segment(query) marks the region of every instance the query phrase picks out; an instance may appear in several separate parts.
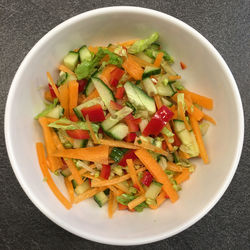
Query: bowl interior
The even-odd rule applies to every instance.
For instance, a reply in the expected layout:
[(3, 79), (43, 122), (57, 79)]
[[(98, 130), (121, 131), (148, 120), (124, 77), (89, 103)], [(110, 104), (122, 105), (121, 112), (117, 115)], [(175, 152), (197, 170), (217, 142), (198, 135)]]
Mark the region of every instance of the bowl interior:
[[(22, 64), (13, 82), (8, 100), (6, 112), (6, 137), (8, 150), (13, 168), (24, 190), (40, 210), (56, 223), (75, 234), (96, 241), (112, 244), (140, 244), (162, 239), (172, 235), (184, 229), (202, 217), (216, 202), (220, 198), (231, 179), (236, 168), (240, 154), (242, 142), (243, 124), (242, 110), (237, 88), (229, 70), (223, 60), (211, 45), (200, 35), (187, 25), (173, 18), (158, 12), (137, 8), (122, 7), (124, 8), (109, 8), (89, 12), (71, 19), (58, 27), (44, 37), (33, 49)], [(130, 213), (121, 210), (115, 214), (113, 219), (109, 219), (107, 215), (107, 207), (100, 209), (92, 199), (75, 206), (69, 211), (65, 210), (50, 191), (42, 176), (38, 163), (35, 150), (35, 142), (43, 140), (40, 127), (33, 118), (43, 107), (42, 95), (43, 87), (47, 84), (46, 71), (51, 72), (55, 79), (57, 72), (57, 67), (65, 54), (70, 50), (84, 45), (106, 45), (112, 42), (145, 37), (157, 30), (160, 34), (160, 42), (176, 60), (174, 68), (182, 75), (183, 82), (188, 89), (213, 98), (215, 106), (213, 111), (207, 113), (213, 116), (217, 122), (217, 126), (211, 125), (205, 138), (205, 142), (210, 160), (210, 165), (204, 165), (201, 160), (196, 160), (197, 168), (190, 180), (183, 184), (183, 189), (180, 193), (180, 198), (174, 205), (167, 201), (158, 210), (154, 211), (148, 209), (141, 213)], [(64, 192), (63, 178), (54, 178)], [(181, 70), (179, 64), (180, 60), (187, 64), (187, 70)]]

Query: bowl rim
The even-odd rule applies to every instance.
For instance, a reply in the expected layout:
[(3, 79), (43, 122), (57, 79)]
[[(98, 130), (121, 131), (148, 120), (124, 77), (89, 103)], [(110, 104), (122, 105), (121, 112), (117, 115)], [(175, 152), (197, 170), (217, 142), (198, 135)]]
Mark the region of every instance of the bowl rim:
[[(243, 108), (239, 91), (234, 78), (227, 64), (219, 53), (209, 41), (193, 28), (179, 19), (164, 13), (154, 10), (146, 8), (129, 6), (114, 6), (95, 9), (74, 16), (59, 24), (42, 37), (32, 48), (25, 57), (21, 63), (13, 79), (8, 95), (5, 110), (4, 125), (5, 141), (11, 165), (16, 177), (25, 193), (37, 208), (52, 221), (69, 232), (86, 239), (100, 243), (114, 245), (138, 245), (150, 243), (165, 239), (180, 233), (194, 224), (209, 212), (215, 205), (223, 195), (230, 183), (234, 175), (238, 165), (242, 151), (244, 136), (244, 121)], [(238, 133), (238, 139), (234, 157), (234, 160), (232, 161), (231, 168), (223, 184), (216, 194), (196, 216), (190, 219), (177, 228), (173, 229), (170, 233), (163, 233), (155, 235), (151, 237), (135, 239), (118, 240), (113, 238), (101, 237), (84, 232), (78, 232), (72, 227), (59, 218), (54, 216), (38, 198), (33, 196), (27, 183), (25, 183), (21, 176), (21, 173), (18, 167), (17, 161), (13, 152), (13, 148), (10, 130), (10, 113), (14, 100), (16, 86), (18, 86), (19, 78), (33, 54), (52, 37), (66, 27), (71, 25), (80, 20), (95, 15), (115, 13), (113, 12), (129, 12), (134, 14), (141, 13), (159, 17), (180, 26), (197, 38), (213, 53), (213, 55), (220, 64), (230, 80), (229, 83), (232, 87), (236, 104), (239, 130)]]

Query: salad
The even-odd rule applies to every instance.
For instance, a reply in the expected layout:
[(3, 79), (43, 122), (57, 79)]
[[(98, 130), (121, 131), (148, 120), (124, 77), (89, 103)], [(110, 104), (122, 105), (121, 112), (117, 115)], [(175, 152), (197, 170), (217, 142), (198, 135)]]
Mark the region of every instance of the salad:
[[(187, 180), (196, 168), (190, 159), (200, 157), (205, 164), (209, 162), (203, 138), (209, 127), (208, 121), (215, 124), (213, 118), (204, 113), (203, 109), (211, 110), (213, 106), (213, 100), (190, 91), (183, 86), (180, 75), (175, 72), (171, 66), (174, 62), (173, 57), (163, 50), (158, 41), (159, 33), (154, 33), (147, 38), (140, 40), (132, 40), (116, 44), (110, 44), (106, 47), (83, 46), (79, 49), (68, 52), (59, 68), (58, 76), (56, 82), (48, 72), (48, 88), (44, 96), (46, 106), (44, 110), (35, 117), (41, 125), (45, 143), (38, 142), (36, 146), (39, 162), (44, 178), (55, 195), (67, 209), (89, 198), (93, 198), (96, 205), (102, 207), (107, 203), (108, 214), (111, 218), (116, 210), (123, 210), (141, 212), (146, 208), (157, 209), (166, 200), (173, 202), (178, 201), (182, 183)], [(67, 197), (60, 191), (53, 180), (51, 173), (63, 179), (68, 193)], [(186, 70), (186, 65), (180, 61), (180, 70)]]

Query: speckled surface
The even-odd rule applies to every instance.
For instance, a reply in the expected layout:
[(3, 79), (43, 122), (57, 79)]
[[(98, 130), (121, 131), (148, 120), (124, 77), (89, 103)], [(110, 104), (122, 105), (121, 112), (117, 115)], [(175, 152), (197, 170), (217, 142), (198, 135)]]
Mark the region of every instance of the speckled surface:
[(130, 5), (150, 8), (158, 10), (179, 18), (196, 29), (214, 45), (228, 64), (237, 82), (242, 98), (245, 114), (245, 139), (243, 151), (239, 166), (232, 182), (222, 198), (209, 213), (192, 227), (173, 237), (153, 244), (133, 247), (129, 249), (250, 249), (250, 190), (249, 186), (250, 172), (249, 158), (250, 154), (250, 117), (249, 113), (250, 87), (250, 64), (250, 0), (211, 1), (185, 0), (116, 1), (109, 0), (103, 1), (98, 0), (88, 1), (73, 0), (69, 1), (49, 0), (40, 1), (12, 0), (0, 0), (0, 53), (1, 57), (0, 64), (0, 112), (1, 116), (0, 123), (1, 132), (0, 149), (0, 185), (1, 189), (0, 210), (0, 249), (115, 249), (119, 247), (98, 244), (75, 236), (65, 231), (46, 218), (29, 200), (18, 183), (11, 168), (5, 148), (3, 125), (4, 127), (4, 109), (9, 87), (16, 71), (23, 58), (38, 40), (51, 29), (63, 21), (77, 14), (99, 7), (119, 5)]

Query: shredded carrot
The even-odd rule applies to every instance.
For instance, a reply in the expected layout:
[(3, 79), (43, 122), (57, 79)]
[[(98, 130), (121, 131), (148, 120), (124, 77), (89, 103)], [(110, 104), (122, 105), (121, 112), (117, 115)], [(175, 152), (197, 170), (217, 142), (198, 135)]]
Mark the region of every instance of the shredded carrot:
[(180, 102), (178, 102), (178, 106), (180, 117), (183, 121), (187, 130), (190, 131), (191, 129), (191, 127), (188, 122), (185, 115), (183, 104)]
[(181, 77), (180, 75), (170, 75), (169, 77), (168, 75), (168, 80), (173, 81), (175, 81), (182, 78)]
[(47, 183), (51, 190), (58, 199), (65, 207), (65, 208), (69, 209), (73, 206), (70, 203), (59, 190), (55, 184), (48, 170), (47, 164), (46, 161), (45, 151), (42, 143), (36, 143), (36, 149), (38, 157), (39, 164), (44, 177)]
[(47, 71), (47, 76), (49, 80), (49, 82), (51, 85), (52, 89), (53, 89), (55, 94), (60, 102), (61, 102), (60, 94), (56, 86), (50, 73), (48, 72)]
[(78, 99), (78, 85), (79, 85), (77, 81), (72, 81), (70, 82), (69, 83), (68, 89), (69, 91), (69, 111), (70, 115), (74, 115), (73, 107), (74, 109), (77, 105)]
[(118, 183), (113, 185), (120, 190), (125, 193), (129, 193), (129, 188), (124, 185), (121, 185), (121, 183)]
[(214, 124), (215, 125), (216, 125), (216, 121), (210, 116), (209, 116), (206, 114), (204, 114), (203, 119), (204, 119)]
[(70, 201), (72, 204), (74, 201), (74, 191), (73, 186), (71, 182), (72, 181), (70, 181), (66, 178), (64, 178), (65, 184), (66, 187), (69, 195)]
[(66, 84), (61, 85), (58, 89), (60, 93), (60, 98), (61, 96), (60, 103), (61, 105), (64, 109), (64, 113), (67, 118), (69, 117), (69, 96), (68, 83), (64, 83)]
[(170, 152), (173, 152), (174, 149), (171, 143), (169, 143), (168, 138), (165, 134), (162, 134), (166, 143), (168, 148)]
[(172, 170), (170, 171), (181, 172), (183, 171), (183, 168), (181, 166), (177, 165), (172, 162), (168, 161), (167, 164), (167, 169)]
[(98, 46), (92, 47), (94, 46), (89, 46), (88, 48), (91, 53), (92, 51), (95, 55), (98, 51), (99, 46), (98, 48)]
[(99, 142), (97, 137), (92, 128), (91, 124), (89, 120), (89, 116), (87, 114), (86, 119), (87, 126), (90, 132), (90, 135), (94, 143), (94, 144), (98, 144)]
[(111, 75), (110, 73), (117, 67), (113, 65), (107, 65), (103, 70), (100, 76), (100, 78), (106, 85), (110, 87), (109, 81), (110, 82)]
[(205, 147), (202, 137), (198, 122), (192, 115), (190, 115), (190, 119), (191, 125), (197, 141), (198, 147), (199, 145), (200, 155), (202, 159), (205, 164), (209, 163), (208, 157)]
[(80, 174), (79, 173), (79, 172), (76, 167), (72, 159), (67, 159), (69, 158), (64, 157), (64, 161), (65, 161), (72, 174), (73, 177), (76, 181), (78, 185), (79, 185), (83, 183), (83, 181)]
[(78, 105), (82, 104), (86, 98), (84, 94), (80, 93), (79, 92), (78, 99)]
[(132, 58), (136, 63), (142, 67), (150, 66), (154, 66), (154, 64), (152, 64), (136, 56), (129, 54), (130, 58)]
[(163, 52), (159, 52), (157, 55), (157, 57), (156, 57), (154, 62), (154, 66), (159, 67), (160, 67), (162, 59), (164, 55), (164, 53)]
[(134, 44), (137, 40), (138, 39), (133, 39), (135, 40), (130, 40), (120, 43), (117, 44), (123, 46), (125, 47), (128, 47)]
[(106, 188), (107, 187), (104, 187), (100, 188), (94, 188), (90, 189), (83, 193), (79, 195), (75, 196), (74, 201), (75, 205), (76, 204), (82, 201), (94, 196), (96, 194), (100, 192), (105, 190)]
[(179, 152), (179, 156), (182, 158), (187, 159), (191, 158), (189, 157), (191, 156), (187, 153), (180, 150)]
[[(124, 175), (120, 177), (116, 177), (112, 179), (108, 180), (94, 181), (92, 181), (91, 186), (94, 187), (98, 187), (114, 185), (122, 182), (127, 180), (131, 178), (130, 174), (125, 174), (127, 175)], [(146, 169), (143, 167), (137, 170), (136, 169), (136, 173), (142, 172)]]
[(154, 98), (156, 105), (157, 109), (160, 109), (163, 105), (161, 99), (161, 98), (158, 94), (154, 96)]
[(52, 102), (53, 102), (54, 98), (52, 96), (50, 92), (50, 90), (48, 90), (44, 92), (44, 97), (47, 101)]
[(128, 208), (131, 209), (135, 208), (135, 207), (145, 201), (146, 199), (145, 195), (141, 195), (139, 196), (135, 199), (128, 203)]
[(158, 196), (157, 196), (156, 200), (156, 204), (154, 205), (150, 205), (148, 206), (152, 209), (157, 209), (166, 199), (166, 193), (162, 190)]
[(189, 179), (190, 175), (190, 173), (188, 169), (184, 169), (182, 173), (180, 173), (176, 178), (175, 176), (175, 181), (178, 183), (176, 184), (180, 184), (186, 180)]
[(74, 72), (73, 72), (65, 66), (63, 65), (59, 65), (58, 69), (62, 71), (70, 74), (71, 75), (76, 76)]
[(117, 147), (131, 149), (138, 149), (139, 147), (131, 143), (128, 143), (123, 141), (119, 141), (108, 139), (100, 139), (100, 144), (105, 145), (112, 147)]
[(103, 164), (108, 164), (109, 148), (110, 147), (103, 145), (99, 145), (101, 146), (83, 148), (59, 150), (53, 153), (53, 155), (59, 157), (63, 157), (77, 159), (83, 160), (100, 163)]
[(191, 98), (193, 102), (194, 103), (195, 103), (205, 108), (210, 110), (213, 109), (213, 99), (211, 98), (194, 93), (187, 90), (182, 90), (181, 92), (185, 94), (188, 94)]
[(182, 69), (183, 70), (187, 68), (186, 64), (181, 61), (180, 64), (180, 65)]
[(113, 210), (114, 202), (115, 198), (114, 200), (114, 195), (112, 191), (110, 191), (108, 203), (108, 214), (109, 218), (112, 218), (114, 211)]
[(126, 70), (128, 74), (136, 80), (140, 80), (142, 79), (142, 75), (144, 71), (142, 67), (138, 64), (130, 54), (129, 53), (127, 59), (123, 62), (122, 67)]
[[(88, 172), (88, 170), (83, 168), (79, 170), (79, 174), (82, 176)], [(88, 166), (88, 167), (93, 169), (97, 167), (96, 166), (95, 164), (92, 164)], [(72, 175), (71, 175), (67, 177), (69, 181), (72, 181), (74, 179)]]
[(144, 194), (144, 190), (139, 181), (137, 176), (136, 171), (134, 167), (134, 164), (132, 159), (128, 159), (126, 160), (128, 167), (128, 173), (130, 174), (133, 184), (137, 186), (142, 194), (143, 192)]
[(195, 119), (199, 121), (204, 117), (204, 113), (195, 106), (186, 98), (185, 97), (185, 101), (187, 108), (187, 112), (192, 115)]
[(82, 103), (86, 102), (95, 98), (99, 97), (99, 94), (97, 90), (96, 89), (87, 97), (86, 97)]
[(140, 150), (135, 151), (136, 156), (140, 159), (145, 166), (157, 181), (163, 184), (162, 188), (167, 194), (170, 198), (171, 201), (174, 202), (178, 199), (178, 195), (174, 188), (173, 187), (168, 177), (165, 173), (161, 167), (155, 160), (148, 151), (144, 149), (140, 149)]

